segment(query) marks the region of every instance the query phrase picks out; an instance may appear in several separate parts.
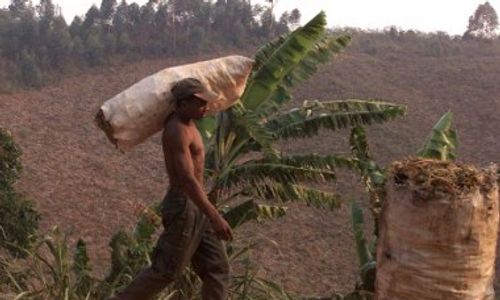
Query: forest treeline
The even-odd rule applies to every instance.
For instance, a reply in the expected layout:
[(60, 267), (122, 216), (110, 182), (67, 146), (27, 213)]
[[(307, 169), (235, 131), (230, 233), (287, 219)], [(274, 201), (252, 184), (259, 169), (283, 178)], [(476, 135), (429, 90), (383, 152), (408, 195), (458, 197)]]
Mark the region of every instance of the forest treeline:
[(136, 3), (129, 3), (125, 0), (102, 0), (100, 7), (94, 6), (90, 7), (83, 17), (76, 16), (68, 26), (60, 10), (51, 0), (41, 0), (36, 6), (29, 0), (12, 0), (9, 6), (0, 10), (0, 82), (6, 91), (10, 85), (41, 86), (51, 75), (65, 73), (79, 67), (104, 64), (117, 57), (183, 56), (215, 51), (222, 49), (240, 49), (259, 44), (281, 34), (287, 33), (300, 22), (300, 13), (297, 9), (281, 14), (278, 18), (273, 14), (273, 5), (253, 5), (247, 0), (214, 1), (194, 0), (152, 0), (141, 6)]
[[(83, 17), (76, 16), (68, 25), (60, 9), (52, 0), (41, 0), (35, 5), (29, 0), (11, 0), (10, 6), (0, 9), (0, 93), (23, 87), (38, 87), (75, 70), (109, 63), (153, 57), (176, 57), (195, 56), (203, 53), (226, 52), (230, 50), (245, 52), (297, 27), (301, 21), (301, 13), (297, 8), (277, 16), (273, 12), (274, 1), (268, 0), (265, 5), (253, 4), (247, 0), (150, 0), (142, 6), (125, 0), (101, 0), (100, 6), (91, 6)], [(499, 44), (496, 32), (498, 28), (498, 19), (495, 9), (486, 1), (479, 6), (470, 18), (466, 32), (460, 36), (450, 36), (445, 32), (423, 33), (413, 30), (401, 30), (393, 26), (380, 31), (370, 31), (345, 28), (332, 30), (338, 32), (347, 32), (356, 37), (348, 51), (361, 52), (373, 55), (386, 49), (410, 48), (420, 55), (440, 56), (459, 54), (472, 47), (479, 50), (486, 44), (492, 45)]]

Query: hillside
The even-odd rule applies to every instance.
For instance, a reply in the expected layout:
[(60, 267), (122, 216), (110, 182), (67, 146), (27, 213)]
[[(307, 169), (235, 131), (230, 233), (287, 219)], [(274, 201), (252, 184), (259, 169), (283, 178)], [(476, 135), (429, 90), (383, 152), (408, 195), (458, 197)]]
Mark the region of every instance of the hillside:
[[(91, 259), (97, 275), (102, 275), (109, 263), (108, 243), (113, 231), (122, 228), (130, 228), (136, 218), (127, 204), (129, 200), (151, 203), (162, 198), (168, 184), (163, 165), (159, 136), (154, 137), (130, 152), (122, 154), (113, 148), (104, 135), (93, 123), (94, 113), (101, 103), (140, 79), (164, 67), (216, 56), (210, 55), (200, 58), (147, 60), (120, 66), (99, 67), (83, 74), (73, 76), (41, 89), (0, 96), (0, 126), (10, 129), (24, 153), (22, 159), (24, 170), (17, 189), (36, 202), (43, 216), (42, 229), (46, 230), (55, 225), (71, 231), (74, 239), (81, 237), (87, 242)], [(500, 86), (498, 82), (500, 67), (500, 52), (495, 44), (467, 45), (460, 51), (440, 56), (424, 55), (400, 43), (387, 45), (375, 52), (363, 50), (356, 42), (350, 49), (320, 71), (311, 81), (295, 89), (293, 104), (298, 106), (305, 99), (328, 100), (354, 98), (377, 98), (408, 105), (408, 114), (406, 118), (381, 126), (372, 127), (369, 131), (370, 144), (377, 158), (383, 165), (417, 151), (433, 124), (448, 110), (454, 111), (460, 142), (459, 153), (460, 161), (471, 162), (483, 166), (490, 162), (500, 162), (500, 142), (498, 138), (500, 123)], [(336, 212), (325, 212), (292, 204), (289, 215), (281, 220), (247, 226), (239, 234), (240, 240), (253, 236), (260, 240), (259, 251), (254, 254), (262, 275), (283, 283), (289, 290), (305, 294), (327, 294), (333, 290), (346, 291), (352, 288), (356, 274), (356, 262), (347, 205)], [(282, 150), (299, 153), (310, 151), (325, 153), (336, 151), (347, 151), (347, 131), (324, 134), (318, 138), (282, 144)], [(344, 174), (338, 187), (345, 199), (364, 199), (361, 186), (354, 175)]]

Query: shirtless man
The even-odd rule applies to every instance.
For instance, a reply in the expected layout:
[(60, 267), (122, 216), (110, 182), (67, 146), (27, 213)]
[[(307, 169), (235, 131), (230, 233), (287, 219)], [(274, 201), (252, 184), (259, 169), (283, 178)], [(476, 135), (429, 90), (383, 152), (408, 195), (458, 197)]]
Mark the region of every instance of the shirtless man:
[(167, 172), (170, 180), (170, 188), (162, 203), (162, 218), (164, 229), (152, 253), (152, 264), (141, 272), (126, 288), (111, 299), (122, 300), (146, 300), (152, 298), (179, 276), (190, 261), (194, 269), (203, 282), (202, 293), (202, 300), (226, 300), (229, 281), (229, 264), (222, 240), (232, 240), (231, 228), (208, 198), (203, 189), (204, 161), (204, 149), (203, 142), (193, 120), (202, 118), (207, 110), (207, 102), (216, 100), (217, 96), (204, 88), (200, 82), (192, 77), (177, 82), (171, 90), (176, 100), (176, 110), (165, 122), (162, 141)]

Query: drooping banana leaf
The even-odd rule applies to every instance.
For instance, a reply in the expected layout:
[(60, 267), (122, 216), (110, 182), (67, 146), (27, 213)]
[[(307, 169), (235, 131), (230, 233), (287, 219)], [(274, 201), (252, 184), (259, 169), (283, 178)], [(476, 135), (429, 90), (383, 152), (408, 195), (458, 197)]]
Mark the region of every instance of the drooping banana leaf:
[(357, 161), (349, 157), (344, 157), (340, 155), (326, 155), (324, 156), (316, 154), (308, 154), (304, 155), (298, 155), (282, 156), (279, 161), (287, 165), (304, 167), (313, 168), (320, 170), (326, 170), (333, 171), (337, 168), (354, 169), (358, 167)]
[(287, 208), (280, 206), (274, 206), (258, 204), (252, 200), (249, 200), (232, 208), (224, 214), (224, 217), (230, 226), (233, 228), (237, 227), (249, 221), (254, 220), (272, 219), (281, 217), (285, 215)]
[(263, 180), (270, 179), (279, 182), (317, 181), (333, 180), (337, 177), (335, 171), (331, 170), (326, 170), (305, 166), (297, 166), (289, 165), (275, 161), (268, 161), (264, 160), (255, 160), (239, 165), (233, 167), (220, 177), (219, 187), (224, 188), (229, 188), (234, 186), (241, 182), (241, 179), (252, 182), (257, 182)]
[(249, 182), (257, 183), (262, 180), (270, 179), (274, 180), (278, 183), (282, 182), (293, 183), (301, 181), (320, 180), (320, 181), (329, 180), (335, 180), (336, 176), (335, 169), (338, 168), (354, 169), (358, 168), (359, 163), (351, 158), (337, 155), (329, 155), (323, 156), (315, 154), (309, 154), (307, 155), (295, 155), (272, 158), (268, 157), (260, 159), (255, 159), (239, 165), (235, 165), (219, 177), (218, 186), (226, 188)]
[(304, 186), (305, 185), (279, 182), (266, 180), (268, 181), (262, 181), (249, 185), (244, 191), (245, 195), (255, 197), (263, 200), (283, 202), (298, 202), (307, 204), (309, 206), (317, 208), (333, 210), (339, 208), (341, 204), (341, 200), (339, 195), (335, 193), (323, 191), (317, 189)]
[(377, 100), (339, 100), (341, 101), (305, 102), (302, 108), (297, 108), (285, 113), (281, 114), (267, 122), (266, 127), (278, 138), (286, 139), (291, 138), (300, 138), (313, 136), (317, 134), (320, 129), (334, 130), (361, 125), (370, 125), (376, 123), (382, 123), (404, 115), (407, 109), (403, 106), (384, 102)]
[[(264, 155), (271, 157), (277, 157), (277, 151), (272, 146), (273, 138), (272, 140), (272, 135), (260, 119), (254, 112), (246, 110), (241, 104), (233, 108), (234, 117), (235, 123), (232, 129), (238, 133), (235, 145), (243, 145), (249, 142), (250, 139), (252, 143), (259, 145), (259, 150), (263, 151)], [(244, 153), (241, 153), (242, 147), (236, 149), (240, 155)]]

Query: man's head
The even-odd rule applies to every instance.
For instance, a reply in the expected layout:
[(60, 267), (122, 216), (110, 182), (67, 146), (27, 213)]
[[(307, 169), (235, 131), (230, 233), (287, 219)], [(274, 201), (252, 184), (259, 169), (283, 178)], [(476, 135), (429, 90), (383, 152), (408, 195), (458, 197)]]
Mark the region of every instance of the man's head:
[(184, 117), (194, 119), (202, 118), (206, 114), (208, 102), (215, 101), (218, 99), (218, 95), (210, 91), (198, 80), (194, 78), (185, 78), (175, 83), (171, 90), (171, 92), (175, 99), (176, 103), (176, 111)]

